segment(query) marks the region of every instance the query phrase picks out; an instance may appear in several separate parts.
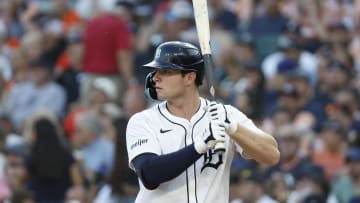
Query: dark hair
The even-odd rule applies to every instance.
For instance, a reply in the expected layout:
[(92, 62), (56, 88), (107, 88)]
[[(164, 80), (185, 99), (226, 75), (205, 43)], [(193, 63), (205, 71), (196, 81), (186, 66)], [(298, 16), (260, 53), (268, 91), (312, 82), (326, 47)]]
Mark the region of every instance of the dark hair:
[(117, 196), (126, 195), (126, 190), (125, 192), (124, 187), (127, 183), (133, 185), (137, 180), (136, 176), (133, 171), (129, 169), (128, 165), (126, 147), (126, 138), (125, 140), (126, 126), (129, 120), (126, 118), (119, 118), (114, 120), (113, 124), (116, 128), (115, 148), (115, 152), (113, 168), (111, 174), (108, 181), (111, 186), (112, 190), (112, 194)]
[(67, 158), (69, 157), (70, 153), (65, 147), (64, 143), (61, 142), (60, 137), (56, 129), (56, 127), (51, 121), (46, 118), (42, 118), (35, 121), (33, 127), (36, 138), (31, 148), (30, 159), (30, 169), (33, 174), (37, 176), (42, 178), (55, 180), (61, 178), (65, 172), (68, 168), (66, 165)]
[[(198, 88), (201, 84), (202, 86), (204, 75), (204, 71), (195, 71), (197, 72), (193, 71), (181, 71), (182, 76), (183, 76), (188, 73), (193, 72), (197, 73), (196, 74), (195, 84)], [(201, 70), (200, 68), (199, 70)]]

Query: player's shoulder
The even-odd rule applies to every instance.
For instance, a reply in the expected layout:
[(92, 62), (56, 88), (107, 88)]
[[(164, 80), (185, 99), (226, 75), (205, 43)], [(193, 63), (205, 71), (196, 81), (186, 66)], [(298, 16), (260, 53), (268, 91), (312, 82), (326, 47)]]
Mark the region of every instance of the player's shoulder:
[(237, 108), (229, 104), (223, 104), (223, 105), (226, 110), (226, 112), (230, 115), (228, 116), (235, 117), (240, 120), (247, 120), (248, 118), (244, 113)]
[(155, 114), (157, 114), (159, 106), (159, 104), (154, 104), (154, 105), (142, 111), (138, 112), (131, 116), (129, 122), (136, 121), (140, 121), (138, 120), (144, 121), (148, 119), (149, 119), (153, 118)]
[(233, 106), (229, 104), (222, 104), (227, 111), (240, 112), (242, 112), (240, 110)]

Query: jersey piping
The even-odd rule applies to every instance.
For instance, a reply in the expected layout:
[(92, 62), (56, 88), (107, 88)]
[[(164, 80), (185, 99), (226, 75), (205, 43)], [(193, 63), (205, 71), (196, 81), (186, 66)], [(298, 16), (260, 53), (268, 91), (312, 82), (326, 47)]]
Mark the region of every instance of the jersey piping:
[[(161, 115), (167, 120), (171, 123), (180, 126), (184, 129), (185, 133), (185, 146), (187, 146), (188, 145), (186, 137), (187, 135), (187, 131), (185, 127), (181, 124), (174, 121), (173, 121), (169, 118), (161, 111), (160, 106), (159, 104), (158, 106), (158, 110)], [(195, 190), (195, 199), (196, 203), (198, 202), (197, 191), (196, 166), (196, 162), (194, 162), (193, 166), (194, 172)], [(194, 142), (193, 133), (193, 131), (195, 127), (199, 122), (199, 121), (203, 119), (206, 114), (206, 112), (203, 112), (203, 113), (198, 120), (195, 121), (193, 127), (192, 125), (191, 133), (190, 137), (191, 135), (192, 142)], [(188, 169), (186, 169), (185, 171), (186, 177), (186, 181), (187, 195), (188, 203), (190, 200), (189, 195), (189, 184)], [(200, 102), (199, 108), (197, 110), (195, 114), (198, 113), (202, 105)], [(167, 104), (166, 107), (167, 111), (168, 109)], [(207, 104), (207, 102), (205, 99), (205, 103)]]
[[(196, 162), (194, 162), (193, 166), (194, 170), (194, 174), (195, 186), (195, 197), (196, 203), (198, 202), (197, 193), (197, 186), (196, 171)], [(204, 118), (204, 117), (206, 113), (205, 111), (202, 116), (195, 122), (192, 128), (191, 135), (192, 140), (194, 143), (193, 132), (193, 131), (195, 127), (202, 118)]]
[[(158, 107), (158, 110), (161, 115), (167, 120), (171, 123), (179, 126), (183, 128), (185, 132), (185, 146), (187, 146), (186, 140), (187, 132), (185, 127), (181, 124), (175, 122), (171, 120), (163, 114), (163, 113), (160, 108), (160, 105), (156, 106)], [(188, 175), (188, 172), (186, 168), (185, 173), (186, 177), (186, 181), (187, 197), (187, 201), (188, 203), (190, 202), (189, 191)]]

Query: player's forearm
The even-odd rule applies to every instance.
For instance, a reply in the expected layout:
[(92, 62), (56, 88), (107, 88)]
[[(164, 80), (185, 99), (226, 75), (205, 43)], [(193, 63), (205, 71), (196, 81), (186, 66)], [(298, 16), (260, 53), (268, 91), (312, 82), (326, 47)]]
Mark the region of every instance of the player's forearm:
[(182, 173), (197, 160), (202, 156), (197, 153), (193, 145), (190, 145), (180, 150), (169, 154), (160, 155), (150, 154), (146, 154), (140, 155), (133, 160), (132, 162), (135, 167), (137, 174), (147, 189), (156, 189), (160, 184), (170, 180), (178, 176)]
[(232, 139), (240, 145), (243, 149), (246, 155), (257, 161), (261, 163), (270, 164), (275, 164), (279, 161), (280, 155), (277, 143), (274, 138), (270, 135), (265, 133), (256, 132), (249, 129), (241, 125), (238, 125), (236, 132), (231, 135)]

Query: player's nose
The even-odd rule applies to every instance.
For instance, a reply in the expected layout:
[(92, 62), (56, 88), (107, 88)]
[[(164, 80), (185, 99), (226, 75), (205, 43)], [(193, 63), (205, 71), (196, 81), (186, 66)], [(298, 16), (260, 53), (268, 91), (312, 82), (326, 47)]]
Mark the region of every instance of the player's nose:
[(156, 82), (160, 81), (160, 76), (159, 71), (155, 71), (155, 73), (153, 77), (153, 81)]

